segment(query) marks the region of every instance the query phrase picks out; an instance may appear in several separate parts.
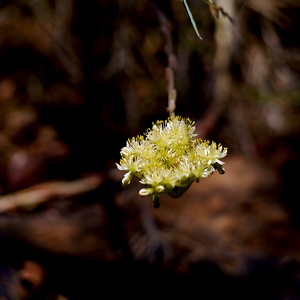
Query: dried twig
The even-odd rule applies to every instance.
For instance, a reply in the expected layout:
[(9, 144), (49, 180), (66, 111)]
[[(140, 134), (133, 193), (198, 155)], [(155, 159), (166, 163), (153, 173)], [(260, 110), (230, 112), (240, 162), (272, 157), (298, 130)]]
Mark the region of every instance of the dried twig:
[(234, 23), (234, 21), (232, 17), (225, 11), (223, 7), (217, 6), (215, 2), (210, 0), (203, 0), (205, 3), (209, 5), (209, 8), (212, 15), (218, 19), (221, 12), (224, 18), (225, 17), (230, 20), (231, 23)]
[(103, 175), (93, 175), (88, 177), (69, 182), (63, 181), (50, 182), (46, 182), (32, 186), (29, 188), (18, 191), (17, 192), (0, 197), (0, 212), (6, 212), (18, 209), (23, 209), (28, 210), (32, 209), (36, 207), (40, 204), (47, 201), (51, 200), (55, 198), (65, 198), (73, 196), (87, 192), (95, 189), (103, 183), (104, 179)]

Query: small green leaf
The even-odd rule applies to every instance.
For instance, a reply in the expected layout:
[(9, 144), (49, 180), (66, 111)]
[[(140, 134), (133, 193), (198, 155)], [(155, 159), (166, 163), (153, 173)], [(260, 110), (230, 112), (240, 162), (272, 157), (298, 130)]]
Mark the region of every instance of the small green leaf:
[(181, 0), (186, 10), (190, 20), (194, 29), (196, 33), (200, 40), (201, 39), (202, 41), (202, 37), (201, 37), (197, 28), (196, 22), (195, 22), (192, 14), (186, 1), (187, 0)]

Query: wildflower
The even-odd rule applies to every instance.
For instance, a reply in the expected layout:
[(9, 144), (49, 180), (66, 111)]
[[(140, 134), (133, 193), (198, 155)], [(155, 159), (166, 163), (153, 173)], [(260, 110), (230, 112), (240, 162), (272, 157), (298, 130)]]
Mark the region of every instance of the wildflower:
[(205, 178), (211, 175), (216, 169), (222, 175), (225, 171), (222, 160), (227, 154), (227, 149), (220, 144), (206, 140), (198, 139), (194, 139), (195, 123), (188, 118), (177, 117), (170, 117), (164, 121), (158, 121), (152, 124), (152, 128), (147, 130), (143, 136), (139, 136), (128, 140), (125, 147), (121, 149), (121, 156), (120, 163), (116, 164), (118, 169), (126, 171), (122, 183), (124, 189), (128, 186), (134, 176), (138, 177), (141, 183), (147, 186), (139, 191), (140, 196), (151, 196), (153, 207), (160, 207), (159, 194), (164, 193), (174, 198), (179, 198), (186, 192), (194, 181), (199, 182), (200, 178)]

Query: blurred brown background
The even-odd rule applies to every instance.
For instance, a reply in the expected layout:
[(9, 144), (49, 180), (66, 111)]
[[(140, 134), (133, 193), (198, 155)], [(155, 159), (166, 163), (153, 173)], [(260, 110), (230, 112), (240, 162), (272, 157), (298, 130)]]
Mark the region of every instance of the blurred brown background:
[[(200, 0), (188, 1), (203, 40), (198, 40), (181, 0), (104, 0), (100, 1), (62, 0), (0, 0), (0, 299), (99, 299), (105, 296), (116, 297), (119, 293), (129, 298), (175, 296), (190, 298), (194, 295), (202, 299), (300, 299), (300, 210), (299, 197), (300, 76), (299, 0), (219, 0), (215, 8)], [(175, 57), (175, 87), (177, 91), (176, 114), (195, 120), (198, 137), (219, 142), (228, 147), (229, 154), (225, 161), (226, 175), (216, 174), (195, 184), (181, 199), (162, 198), (160, 209), (152, 209), (150, 199), (138, 196), (140, 184), (134, 181), (126, 191), (121, 188), (122, 173), (114, 165), (120, 158), (120, 151), (128, 138), (145, 132), (155, 120), (167, 118), (168, 83), (165, 72), (172, 53)], [(233, 23), (221, 12), (226, 12), (233, 19)]]

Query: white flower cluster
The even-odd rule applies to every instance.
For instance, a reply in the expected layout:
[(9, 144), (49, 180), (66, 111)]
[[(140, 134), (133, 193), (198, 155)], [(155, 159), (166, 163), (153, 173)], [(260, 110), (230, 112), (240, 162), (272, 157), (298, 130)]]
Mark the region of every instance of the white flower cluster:
[(221, 159), (227, 155), (227, 148), (207, 140), (193, 139), (195, 129), (194, 122), (187, 118), (187, 119), (176, 116), (164, 121), (158, 121), (142, 136), (138, 136), (127, 141), (126, 146), (121, 149), (121, 157), (120, 164), (116, 164), (118, 169), (126, 171), (122, 183), (124, 188), (130, 184), (133, 176), (139, 177), (141, 183), (148, 186), (140, 190), (139, 194), (143, 196), (152, 195), (152, 202), (154, 207), (159, 207), (159, 199), (158, 194), (165, 193), (174, 198), (180, 197), (190, 186), (195, 181), (199, 182), (200, 178), (205, 178), (212, 174), (217, 169), (222, 175), (225, 171)]

